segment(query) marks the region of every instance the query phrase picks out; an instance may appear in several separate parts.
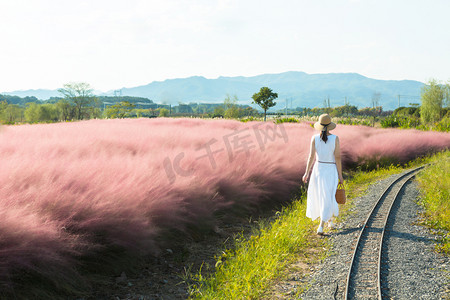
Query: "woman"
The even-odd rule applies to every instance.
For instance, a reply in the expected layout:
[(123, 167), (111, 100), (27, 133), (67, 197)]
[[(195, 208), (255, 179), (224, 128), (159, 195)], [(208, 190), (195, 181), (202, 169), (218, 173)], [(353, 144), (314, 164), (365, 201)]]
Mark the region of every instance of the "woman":
[(325, 222), (329, 221), (329, 228), (333, 226), (331, 218), (339, 214), (339, 208), (335, 198), (336, 190), (339, 182), (343, 182), (339, 137), (328, 132), (336, 127), (335, 123), (331, 122), (331, 117), (327, 114), (323, 114), (319, 117), (319, 121), (314, 124), (315, 129), (320, 130), (322, 133), (312, 136), (309, 157), (307, 163), (306, 171), (303, 177), (303, 183), (309, 182), (307, 196), (307, 207), (306, 216), (314, 220), (320, 217), (320, 224), (317, 230), (317, 234), (322, 235)]

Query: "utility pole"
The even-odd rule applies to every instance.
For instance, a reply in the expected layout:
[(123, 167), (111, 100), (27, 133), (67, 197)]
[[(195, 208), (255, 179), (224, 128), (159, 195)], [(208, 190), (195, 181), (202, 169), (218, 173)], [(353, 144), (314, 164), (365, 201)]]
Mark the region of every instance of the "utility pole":
[(285, 116), (287, 116), (287, 111), (288, 103), (288, 99), (285, 99), (286, 102), (285, 107)]
[(114, 97), (121, 97), (122, 95), (122, 90), (121, 89), (119, 90), (114, 90)]
[(398, 107), (400, 107), (400, 101), (401, 97), (406, 98), (407, 101), (409, 98), (410, 102), (412, 99), (420, 99), (420, 96), (412, 95), (402, 95), (398, 94), (397, 97), (398, 95)]

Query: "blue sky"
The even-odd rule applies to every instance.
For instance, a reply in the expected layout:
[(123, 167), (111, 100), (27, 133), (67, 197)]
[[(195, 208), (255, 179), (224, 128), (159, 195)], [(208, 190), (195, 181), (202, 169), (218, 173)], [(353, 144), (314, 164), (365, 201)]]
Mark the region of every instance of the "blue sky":
[(262, 0), (157, 0), (0, 0), (0, 63), (0, 91), (8, 91), (43, 88), (56, 89), (69, 82), (89, 82), (95, 89), (103, 91), (146, 84), (154, 81), (198, 75), (210, 78), (221, 76), (251, 76), (266, 73), (278, 73), (286, 71), (302, 71), (310, 73), (356, 72), (371, 78), (396, 80), (410, 79), (424, 82), (432, 78), (444, 81), (450, 80), (450, 0), (419, 0), (319, 0), (315, 1), (289, 0), (266, 1)]

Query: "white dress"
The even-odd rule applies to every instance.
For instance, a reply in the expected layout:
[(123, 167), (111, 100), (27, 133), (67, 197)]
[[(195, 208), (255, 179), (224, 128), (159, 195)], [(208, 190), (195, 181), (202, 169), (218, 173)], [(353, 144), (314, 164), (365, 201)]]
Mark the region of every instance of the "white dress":
[(307, 205), (306, 216), (314, 220), (320, 217), (322, 221), (327, 222), (333, 215), (338, 217), (339, 209), (335, 196), (336, 191), (339, 180), (334, 154), (336, 138), (336, 135), (329, 135), (326, 143), (321, 139), (319, 134), (312, 137), (315, 141), (316, 159), (311, 175), (307, 193)]

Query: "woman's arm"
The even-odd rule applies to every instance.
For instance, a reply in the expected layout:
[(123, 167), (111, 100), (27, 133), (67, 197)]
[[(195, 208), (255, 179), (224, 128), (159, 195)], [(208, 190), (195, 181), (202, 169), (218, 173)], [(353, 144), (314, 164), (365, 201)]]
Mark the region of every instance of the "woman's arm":
[(314, 162), (315, 156), (315, 146), (314, 135), (311, 140), (309, 156), (307, 162), (306, 171), (302, 179), (304, 183), (307, 183), (309, 180), (311, 169)]
[(344, 181), (342, 174), (342, 166), (341, 159), (340, 144), (339, 139), (336, 135), (335, 149), (334, 153), (335, 157), (336, 165), (338, 173), (339, 181), (339, 182), (343, 183)]

